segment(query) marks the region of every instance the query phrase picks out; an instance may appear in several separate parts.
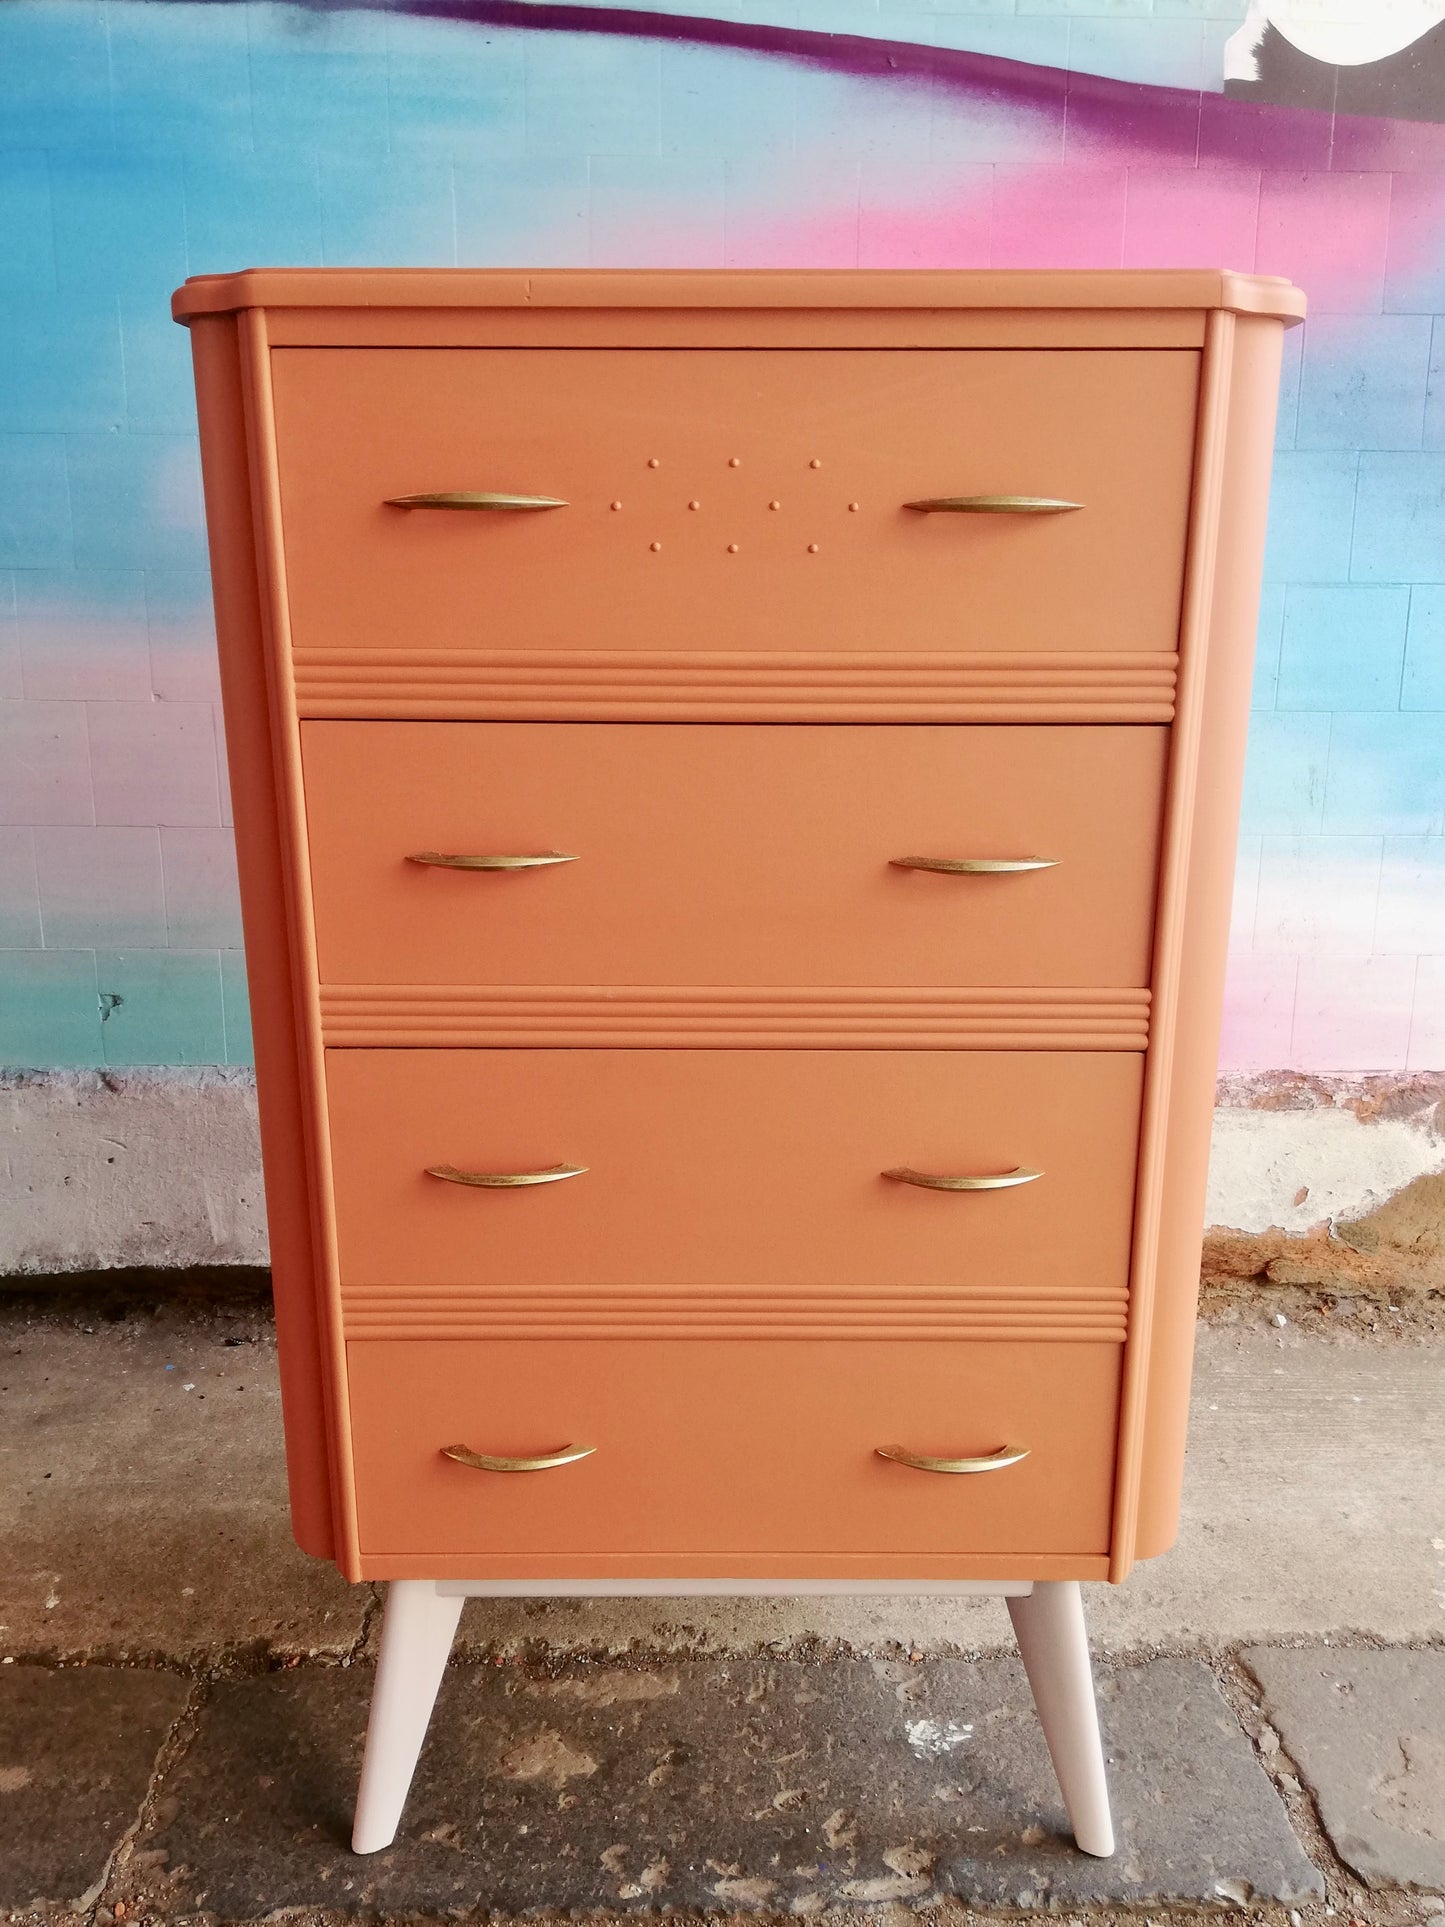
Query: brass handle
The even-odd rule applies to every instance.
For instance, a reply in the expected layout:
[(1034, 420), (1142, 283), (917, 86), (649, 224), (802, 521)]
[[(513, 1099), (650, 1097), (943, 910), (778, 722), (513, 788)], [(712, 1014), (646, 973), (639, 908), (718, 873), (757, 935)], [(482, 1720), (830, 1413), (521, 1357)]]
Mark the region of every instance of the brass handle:
[(900, 1446), (875, 1447), (877, 1456), (922, 1471), (951, 1474), (973, 1474), (1000, 1470), (1016, 1464), (1029, 1456), (1029, 1449), (1021, 1446), (1005, 1445), (987, 1456), (959, 1458), (939, 1458), (910, 1453)]
[(518, 1188), (547, 1184), (584, 1174), (589, 1168), (560, 1163), (554, 1166), (535, 1171), (515, 1173), (488, 1173), (466, 1172), (448, 1165), (426, 1167), (425, 1174), (444, 1181), (480, 1188)]
[(1010, 1188), (1038, 1180), (1044, 1175), (1042, 1171), (1018, 1167), (1008, 1172), (994, 1175), (943, 1175), (926, 1173), (909, 1167), (893, 1167), (880, 1174), (889, 1180), (934, 1190), (957, 1192), (974, 1192)]
[(538, 1471), (568, 1465), (592, 1455), (597, 1448), (586, 1445), (567, 1445), (550, 1452), (534, 1456), (514, 1457), (478, 1453), (461, 1444), (441, 1448), (441, 1456), (474, 1469), (508, 1473)]
[(889, 860), (892, 867), (950, 874), (979, 874), (984, 875), (1020, 873), (1057, 867), (1059, 860), (1034, 857), (1011, 859), (953, 858), (906, 856)]
[(492, 492), (444, 491), (386, 498), (386, 505), (407, 509), (424, 509), (537, 512), (570, 506), (564, 499)]
[(405, 860), (418, 864), (463, 870), (484, 871), (518, 871), (579, 861), (575, 855), (553, 851), (530, 854), (495, 855), (483, 854), (451, 854), (431, 851), (408, 854)]
[(1084, 505), (1069, 500), (1016, 495), (979, 495), (920, 499), (903, 503), (904, 508), (923, 513), (1001, 514), (1053, 514), (1080, 510)]

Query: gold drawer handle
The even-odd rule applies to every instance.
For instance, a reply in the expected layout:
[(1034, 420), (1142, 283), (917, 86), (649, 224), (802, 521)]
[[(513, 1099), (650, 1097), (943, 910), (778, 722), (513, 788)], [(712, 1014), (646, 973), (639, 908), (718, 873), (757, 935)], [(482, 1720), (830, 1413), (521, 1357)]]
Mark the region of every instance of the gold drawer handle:
[(535, 512), (562, 508), (570, 505), (560, 498), (491, 492), (445, 491), (386, 498), (386, 505), (407, 509), (425, 509)]
[(575, 855), (553, 851), (530, 854), (451, 854), (431, 851), (408, 854), (405, 860), (417, 864), (462, 870), (485, 871), (519, 871), (568, 863), (580, 860)]
[(982, 875), (1011, 874), (1041, 870), (1058, 866), (1059, 860), (1034, 857), (1010, 859), (958, 858), (940, 858), (921, 856), (906, 856), (889, 860), (892, 867), (949, 874), (977, 874)]
[(567, 1445), (545, 1454), (526, 1457), (513, 1457), (476, 1453), (462, 1443), (441, 1448), (441, 1456), (471, 1468), (487, 1471), (510, 1473), (541, 1471), (571, 1464), (592, 1455), (597, 1448), (586, 1445)]
[(1007, 514), (1054, 514), (1080, 510), (1085, 505), (1068, 500), (1016, 495), (979, 495), (920, 499), (904, 503), (903, 508), (922, 513)]
[(1042, 1171), (1018, 1167), (1008, 1172), (994, 1175), (943, 1175), (926, 1173), (909, 1167), (895, 1167), (884, 1171), (881, 1176), (892, 1181), (940, 1191), (961, 1192), (987, 1191), (1014, 1187), (1036, 1181), (1044, 1175)]
[(876, 1447), (876, 1456), (911, 1468), (929, 1472), (951, 1474), (975, 1474), (1005, 1469), (1020, 1462), (1029, 1456), (1029, 1448), (1015, 1445), (1004, 1445), (994, 1453), (985, 1456), (953, 1459), (932, 1457), (910, 1453), (900, 1446)]
[(518, 1188), (547, 1184), (584, 1174), (588, 1168), (561, 1163), (537, 1171), (514, 1173), (488, 1173), (466, 1172), (448, 1165), (426, 1167), (425, 1174), (447, 1182), (480, 1188)]

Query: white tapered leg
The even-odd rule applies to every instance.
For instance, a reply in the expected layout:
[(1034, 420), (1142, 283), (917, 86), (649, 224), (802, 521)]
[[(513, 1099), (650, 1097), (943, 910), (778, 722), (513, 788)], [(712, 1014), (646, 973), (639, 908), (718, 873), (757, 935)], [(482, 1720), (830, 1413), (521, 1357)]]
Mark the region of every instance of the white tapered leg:
[(1092, 1856), (1107, 1857), (1114, 1852), (1114, 1838), (1080, 1589), (1077, 1582), (1036, 1582), (1031, 1594), (1006, 1600), (1014, 1631), (1077, 1845)]
[(387, 1847), (394, 1840), (459, 1619), (463, 1596), (440, 1597), (435, 1583), (427, 1581), (393, 1581), (389, 1587), (353, 1826), (352, 1850), (360, 1855)]

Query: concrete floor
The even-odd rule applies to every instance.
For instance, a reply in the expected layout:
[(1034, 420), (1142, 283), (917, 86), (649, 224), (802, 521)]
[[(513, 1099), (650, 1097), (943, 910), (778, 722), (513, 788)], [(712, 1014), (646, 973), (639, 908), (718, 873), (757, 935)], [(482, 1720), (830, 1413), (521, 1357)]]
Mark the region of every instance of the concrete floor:
[[(357, 1651), (375, 1618), (373, 1588), (348, 1586), (295, 1548), (288, 1529), (274, 1343), (260, 1308), (171, 1306), (120, 1315), (0, 1301), (0, 1544), (0, 1654), (194, 1661), (240, 1651), (339, 1657)], [(1310, 1335), (1259, 1316), (1201, 1328), (1182, 1530), (1174, 1551), (1138, 1569), (1123, 1588), (1088, 1588), (1091, 1629), (1099, 1652), (1219, 1651), (1239, 1644), (1343, 1636), (1400, 1644), (1440, 1639), (1445, 1617), (1445, 1336)], [(462, 1651), (517, 1651), (536, 1641), (563, 1653), (795, 1650), (823, 1640), (878, 1654), (900, 1645), (932, 1653), (1008, 1651), (1012, 1639), (998, 1603), (889, 1600), (471, 1602), (463, 1618)]]
[[(345, 1842), (379, 1616), (378, 1588), (347, 1586), (290, 1542), (272, 1330), (259, 1303), (133, 1306), (10, 1298), (0, 1313), (0, 1918), (45, 1927), (159, 1927), (170, 1918), (316, 1922), (677, 1913), (898, 1919), (897, 1909), (974, 1919), (1065, 1909), (1092, 1927), (1245, 1909), (1280, 1927), (1445, 1927), (1445, 1400), (1445, 1332), (1416, 1314), (1278, 1323), (1249, 1305), (1201, 1328), (1184, 1520), (1179, 1546), (1117, 1588), (1088, 1589), (1101, 1705), (1121, 1846), (1112, 1861), (1092, 1861), (1073, 1850), (1000, 1605), (914, 1600), (471, 1603), (396, 1847), (359, 1861)], [(948, 1733), (946, 1758), (916, 1734)]]

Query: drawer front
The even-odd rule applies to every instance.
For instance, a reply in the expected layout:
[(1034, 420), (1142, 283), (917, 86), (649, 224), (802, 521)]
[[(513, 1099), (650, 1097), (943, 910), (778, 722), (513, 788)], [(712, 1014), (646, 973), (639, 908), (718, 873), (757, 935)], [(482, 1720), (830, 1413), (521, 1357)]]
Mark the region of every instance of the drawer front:
[[(1157, 727), (839, 726), (325, 722), (301, 727), (320, 973), (328, 984), (1143, 987), (1148, 981), (1167, 731)], [(408, 860), (416, 854), (491, 856), (553, 851), (577, 860), (523, 871), (459, 869)], [(1049, 859), (1054, 867), (1001, 874), (952, 874), (897, 868), (893, 859), (916, 856), (949, 860)]]
[[(1194, 351), (844, 351), (370, 350), (277, 349), (272, 358), (292, 635), (299, 647), (350, 650), (982, 651), (1169, 650), (1176, 648), (1199, 363)], [(567, 506), (538, 512), (472, 512), (387, 506), (397, 496), (472, 491), (552, 498)], [(1078, 511), (1046, 514), (915, 513), (902, 505), (924, 498), (1023, 495), (1082, 504)]]
[[(721, 1291), (966, 1286), (1000, 1294), (1118, 1294), (1126, 1286), (1143, 1057), (1128, 1053), (620, 1050), (331, 1050), (326, 1056), (340, 1268), (343, 1288), (532, 1287)], [(891, 1168), (948, 1176), (1004, 1174), (1021, 1167), (1044, 1175), (1000, 1190), (942, 1191), (882, 1177)], [(579, 1176), (517, 1188), (485, 1188), (427, 1175), (431, 1167), (492, 1176), (543, 1171), (562, 1164), (585, 1167)]]
[[(736, 1554), (1098, 1555), (1107, 1551), (1121, 1352), (1118, 1346), (808, 1342), (481, 1340), (456, 1343), (364, 1341), (347, 1348), (362, 1555), (493, 1557), (497, 1575), (526, 1576), (528, 1555), (634, 1555), (636, 1576), (671, 1554)], [(1018, 1464), (971, 1474), (930, 1473), (877, 1457), (880, 1445), (936, 1457), (987, 1456), (1008, 1445), (1028, 1449)], [(454, 1444), (484, 1455), (528, 1456), (588, 1444), (592, 1455), (545, 1471), (503, 1472), (473, 1468), (442, 1456)]]

